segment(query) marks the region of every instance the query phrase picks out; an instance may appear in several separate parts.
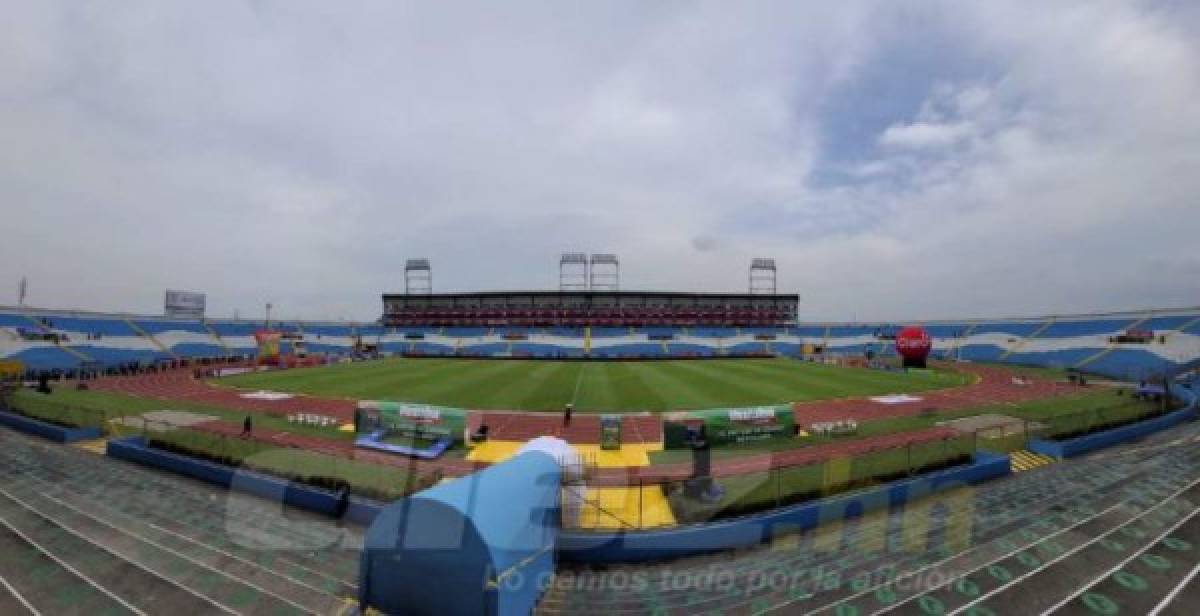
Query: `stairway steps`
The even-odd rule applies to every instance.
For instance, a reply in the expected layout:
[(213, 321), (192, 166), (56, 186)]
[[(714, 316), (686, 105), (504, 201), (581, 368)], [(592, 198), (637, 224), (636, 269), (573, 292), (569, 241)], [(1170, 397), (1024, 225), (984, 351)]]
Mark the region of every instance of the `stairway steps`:
[[(1075, 370), (1090, 364), (1106, 356), (1119, 348), (1119, 345), (1110, 341), (1105, 349), (1103, 349), (1085, 358), (1074, 365)], [(1131, 323), (1124, 328), (1126, 331), (1134, 329), (1149, 320), (1151, 316), (1146, 316)]]
[(1056, 319), (1052, 317), (1028, 335), (1022, 338), (1011, 348), (1000, 355), (999, 360), (1003, 361), (1013, 354), (1018, 352), (1023, 349), (1026, 344), (1031, 340), (1036, 338), (1055, 323)]
[(136, 334), (149, 340), (161, 351), (172, 356), (175, 359), (180, 359), (181, 357), (154, 336), (139, 326), (131, 319), (125, 318), (124, 321)]
[(206, 320), (202, 320), (201, 323), (218, 344), (222, 347), (226, 354), (230, 354), (230, 349), (228, 346), (219, 334)]

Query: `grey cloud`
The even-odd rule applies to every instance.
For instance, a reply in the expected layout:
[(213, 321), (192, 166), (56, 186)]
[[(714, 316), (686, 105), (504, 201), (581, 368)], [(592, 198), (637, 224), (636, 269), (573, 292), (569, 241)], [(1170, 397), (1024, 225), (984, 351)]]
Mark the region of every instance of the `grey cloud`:
[[(897, 318), (1101, 309), (1196, 301), (1192, 248), (1200, 223), (1193, 213), (1200, 124), (1195, 12), (1185, 7), (1067, 3), (1049, 14), (1042, 4), (849, 4), (605, 3), (366, 3), (265, 2), (25, 3), (12, 7), (0, 28), (0, 187), (7, 229), (0, 247), (0, 302), (23, 274), (30, 275), (30, 300), (45, 306), (157, 311), (164, 287), (204, 289), (216, 314), (253, 313), (270, 299), (286, 317), (374, 319), (380, 291), (399, 288), (404, 257), (429, 256), (438, 290), (554, 287), (558, 252), (613, 251), (622, 257), (624, 287), (740, 291), (750, 257), (775, 256), (783, 290), (802, 292), (806, 318)], [(825, 101), (866, 74), (874, 42), (904, 24), (964, 30), (948, 53), (987, 59), (987, 76), (934, 87), (922, 112), (895, 120), (892, 140), (922, 148), (883, 147), (834, 187), (812, 183)], [(923, 125), (971, 127), (948, 137), (913, 132)], [(864, 99), (837, 113), (854, 114), (882, 103)]]

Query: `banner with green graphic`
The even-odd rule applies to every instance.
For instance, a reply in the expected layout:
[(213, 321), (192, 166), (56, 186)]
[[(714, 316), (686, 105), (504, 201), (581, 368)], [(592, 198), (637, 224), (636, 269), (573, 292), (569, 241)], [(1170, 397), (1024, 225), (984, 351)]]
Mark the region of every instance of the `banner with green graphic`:
[(712, 446), (759, 441), (780, 438), (791, 438), (794, 434), (794, 415), (790, 405), (777, 405), (753, 407), (714, 409), (669, 413), (664, 416), (664, 446), (669, 449), (689, 447), (688, 431), (698, 432), (702, 425), (708, 442)]
[(602, 450), (619, 450), (621, 446), (621, 433), (622, 417), (619, 415), (602, 415), (600, 418), (600, 446)]
[(360, 433), (369, 433), (379, 429), (386, 429), (390, 435), (435, 440), (448, 437), (455, 442), (463, 442), (468, 410), (462, 409), (393, 401), (359, 401), (356, 411), (356, 431)]

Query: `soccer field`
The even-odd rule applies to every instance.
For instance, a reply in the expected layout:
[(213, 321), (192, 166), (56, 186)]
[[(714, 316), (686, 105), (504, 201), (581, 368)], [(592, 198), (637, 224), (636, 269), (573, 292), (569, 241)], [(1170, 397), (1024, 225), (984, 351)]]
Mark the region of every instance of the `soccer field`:
[(760, 405), (798, 401), (920, 391), (964, 384), (963, 374), (936, 370), (900, 373), (822, 365), (785, 359), (668, 360), (629, 362), (457, 359), (389, 359), (383, 360), (226, 377), (218, 380), (219, 385), (347, 398), (397, 400), (476, 409), (558, 410), (571, 401), (579, 411), (654, 411)]

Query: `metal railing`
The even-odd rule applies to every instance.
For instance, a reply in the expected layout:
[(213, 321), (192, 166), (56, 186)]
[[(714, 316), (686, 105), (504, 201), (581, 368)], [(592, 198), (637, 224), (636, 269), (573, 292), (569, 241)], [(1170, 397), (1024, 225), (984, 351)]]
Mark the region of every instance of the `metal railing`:
[[(665, 525), (659, 516), (648, 520), (642, 499), (648, 490), (659, 490), (670, 506), (675, 525), (697, 524), (747, 515), (869, 487), (966, 462), (977, 452), (1006, 453), (1026, 449), (1031, 439), (1064, 439), (1160, 415), (1174, 409), (1140, 403), (1123, 403), (1051, 416), (1035, 420), (1020, 419), (963, 433), (955, 436), (878, 449), (815, 462), (715, 477), (689, 476), (683, 478), (630, 476), (625, 489), (637, 491), (637, 512), (623, 516), (594, 505), (591, 499), (581, 499), (580, 506), (597, 508), (591, 515), (581, 514), (573, 520), (613, 517), (623, 520), (622, 528), (630, 530), (652, 528)], [(564, 518), (564, 527), (585, 530), (612, 530), (585, 527)], [(605, 487), (588, 483), (587, 489)]]

